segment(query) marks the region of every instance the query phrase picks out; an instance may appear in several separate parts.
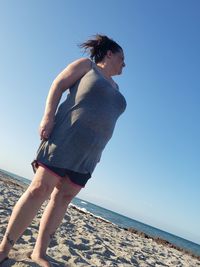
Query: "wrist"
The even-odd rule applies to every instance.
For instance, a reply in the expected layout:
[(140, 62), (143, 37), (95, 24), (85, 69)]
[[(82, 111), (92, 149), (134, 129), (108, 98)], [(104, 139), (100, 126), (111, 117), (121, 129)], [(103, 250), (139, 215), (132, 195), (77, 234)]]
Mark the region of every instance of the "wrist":
[(43, 120), (50, 121), (54, 121), (55, 119), (55, 114), (44, 114), (43, 119)]

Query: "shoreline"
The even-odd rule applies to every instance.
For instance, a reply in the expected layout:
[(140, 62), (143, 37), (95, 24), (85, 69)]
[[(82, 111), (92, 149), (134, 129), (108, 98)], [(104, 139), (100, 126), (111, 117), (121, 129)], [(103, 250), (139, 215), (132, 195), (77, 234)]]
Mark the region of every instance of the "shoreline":
[[(126, 228), (120, 227), (106, 220), (91, 213), (83, 211), (73, 204), (70, 204), (62, 224), (57, 231), (48, 251), (49, 256), (55, 261), (59, 262), (59, 266), (118, 266), (122, 267), (129, 266), (152, 266), (152, 264), (162, 264), (162, 266), (175, 266), (181, 263), (181, 266), (200, 266), (200, 257), (189, 251), (176, 246), (167, 241), (160, 238), (155, 238), (137, 230), (132, 228)], [(0, 197), (0, 237), (1, 239), (7, 223), (8, 219), (15, 203), (22, 193), (28, 186), (22, 182), (16, 180), (0, 171), (0, 182), (1, 186)], [(38, 229), (39, 219), (41, 216), (45, 203), (29, 228), (24, 232), (23, 236), (19, 239), (10, 255), (11, 259), (0, 265), (7, 267), (12, 265), (7, 265), (10, 261), (15, 262), (13, 266), (34, 266), (31, 260), (20, 258), (23, 255), (25, 257), (27, 249), (31, 250), (34, 244)], [(29, 264), (33, 265), (26, 265), (26, 261)]]
[(132, 233), (133, 233), (141, 237), (143, 237), (147, 239), (151, 239), (155, 241), (156, 243), (160, 244), (176, 249), (189, 255), (199, 260), (200, 262), (200, 256), (198, 255), (197, 255), (191, 251), (180, 247), (172, 243), (167, 240), (163, 239), (159, 237), (155, 237), (138, 230), (132, 227), (123, 227), (113, 223), (112, 222), (105, 219), (89, 212), (88, 211), (84, 211), (80, 208), (73, 204), (70, 204), (70, 206), (74, 209), (78, 210), (78, 212), (85, 214), (89, 214), (97, 219), (97, 220), (102, 221), (106, 223), (111, 224), (119, 228), (129, 232)]

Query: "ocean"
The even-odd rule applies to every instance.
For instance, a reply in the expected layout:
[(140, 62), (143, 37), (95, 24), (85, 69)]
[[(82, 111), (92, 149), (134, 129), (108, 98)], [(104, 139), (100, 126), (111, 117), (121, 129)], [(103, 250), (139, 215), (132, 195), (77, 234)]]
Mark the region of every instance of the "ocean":
[[(133, 228), (150, 236), (163, 239), (177, 246), (178, 247), (182, 248), (198, 256), (200, 256), (200, 245), (169, 233), (140, 222), (133, 219), (104, 208), (96, 205), (85, 200), (76, 197), (76, 198), (73, 199), (72, 204), (76, 206), (77, 208), (89, 213), (91, 213), (96, 216), (100, 217), (117, 225), (124, 228)], [(1, 171), (8, 175), (12, 178), (16, 180), (18, 180), (26, 184), (30, 184), (30, 180), (12, 173), (0, 169), (0, 171)]]

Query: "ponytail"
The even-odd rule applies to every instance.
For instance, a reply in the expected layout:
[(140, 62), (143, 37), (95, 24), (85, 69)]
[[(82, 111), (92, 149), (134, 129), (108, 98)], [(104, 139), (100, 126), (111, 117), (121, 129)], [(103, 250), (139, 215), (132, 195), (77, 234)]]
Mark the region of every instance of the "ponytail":
[(121, 46), (119, 45), (113, 40), (104, 35), (96, 34), (93, 39), (90, 39), (83, 43), (79, 45), (81, 49), (82, 47), (90, 56), (91, 60), (92, 60), (96, 63), (101, 62), (106, 55), (108, 50), (111, 50), (113, 53), (120, 52), (120, 50), (122, 50)]

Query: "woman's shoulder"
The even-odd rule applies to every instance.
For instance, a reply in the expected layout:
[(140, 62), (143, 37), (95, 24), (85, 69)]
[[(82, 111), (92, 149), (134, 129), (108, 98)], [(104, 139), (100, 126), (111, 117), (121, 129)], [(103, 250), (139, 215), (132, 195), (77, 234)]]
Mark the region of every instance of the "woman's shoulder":
[(71, 65), (71, 66), (79, 68), (85, 70), (85, 72), (89, 71), (92, 67), (92, 61), (88, 58), (80, 58), (76, 60), (75, 60), (69, 64)]
[(65, 71), (62, 71), (60, 76), (63, 77), (71, 77), (72, 80), (75, 81), (79, 79), (92, 69), (92, 61), (88, 58), (80, 58), (76, 60), (75, 60), (69, 64), (68, 65), (64, 70)]

